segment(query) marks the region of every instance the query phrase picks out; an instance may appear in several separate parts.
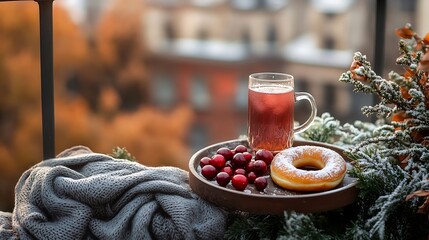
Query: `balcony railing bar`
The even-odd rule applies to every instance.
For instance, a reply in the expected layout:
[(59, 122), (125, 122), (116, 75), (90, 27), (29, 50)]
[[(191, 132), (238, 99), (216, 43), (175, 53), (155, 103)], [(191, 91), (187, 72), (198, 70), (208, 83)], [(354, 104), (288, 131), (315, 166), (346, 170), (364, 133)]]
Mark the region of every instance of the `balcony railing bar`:
[(55, 129), (54, 106), (54, 91), (53, 68), (53, 9), (52, 11), (53, 0), (49, 1), (38, 0), (39, 8), (40, 30), (40, 50), (41, 72), (41, 82), (42, 114), (43, 154), (43, 158), (46, 159), (55, 157)]
[[(387, 7), (386, 4), (386, 0), (377, 0), (376, 3), (375, 29), (375, 33), (374, 46), (375, 46), (374, 53), (374, 71), (382, 76), (384, 67), (385, 41), (385, 37), (386, 15), (386, 11)], [(377, 96), (374, 95), (372, 100), (374, 104), (378, 101)], [(375, 117), (371, 120), (376, 121)]]

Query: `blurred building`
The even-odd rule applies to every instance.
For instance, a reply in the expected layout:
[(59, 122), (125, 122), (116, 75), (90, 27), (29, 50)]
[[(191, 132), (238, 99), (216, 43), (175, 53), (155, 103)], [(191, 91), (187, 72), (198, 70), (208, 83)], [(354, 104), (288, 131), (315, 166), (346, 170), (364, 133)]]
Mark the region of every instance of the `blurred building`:
[[(250, 73), (264, 71), (286, 72), (295, 76), (296, 91), (307, 91), (316, 98), (319, 113), (329, 112), (344, 122), (365, 118), (360, 111), (361, 106), (371, 104), (373, 98), (352, 93), (350, 86), (339, 82), (340, 74), (348, 70), (354, 51), (362, 51), (372, 59), (374, 37), (375, 1), (365, 0), (174, 0), (142, 0), (144, 4), (141, 20), (141, 28), (147, 69), (151, 87), (150, 95), (151, 103), (156, 107), (168, 109), (183, 103), (189, 104), (195, 109), (196, 117), (193, 130), (189, 138), (191, 146), (195, 149), (217, 142), (235, 138), (242, 134), (246, 134), (247, 122), (247, 78)], [(424, 10), (417, 10), (416, 6), (428, 6), (424, 0), (396, 0), (388, 2), (387, 38), (394, 38), (394, 29), (413, 19), (417, 13), (417, 28), (426, 28), (425, 22), (428, 17)], [(102, 1), (95, 1), (87, 10), (88, 16), (101, 13)], [(306, 118), (306, 105), (297, 105), (296, 118), (300, 121)], [(397, 41), (386, 41), (386, 48), (397, 50)], [(398, 52), (386, 50), (388, 58), (395, 59)], [(96, 21), (94, 17), (87, 17), (92, 26)], [(386, 66), (394, 65), (394, 62), (386, 62)]]
[[(341, 73), (347, 70), (351, 62), (353, 51), (360, 48), (365, 40), (361, 35), (367, 20), (367, 1), (346, 0), (342, 1), (258, 0), (170, 0), (158, 1), (146, 1), (147, 5), (142, 17), (142, 27), (148, 52), (147, 63), (153, 88), (151, 98), (155, 106), (168, 108), (182, 102), (191, 104), (196, 111), (197, 117), (190, 139), (191, 145), (196, 148), (216, 142), (235, 138), (242, 134), (246, 134), (247, 122), (247, 80), (250, 73), (263, 71), (284, 72), (294, 75), (296, 79), (296, 87), (298, 91), (307, 91), (314, 95), (320, 112), (328, 111), (340, 117), (347, 117), (354, 101), (347, 86), (338, 82)], [(305, 119), (308, 112), (304, 106), (297, 109), (297, 119)]]

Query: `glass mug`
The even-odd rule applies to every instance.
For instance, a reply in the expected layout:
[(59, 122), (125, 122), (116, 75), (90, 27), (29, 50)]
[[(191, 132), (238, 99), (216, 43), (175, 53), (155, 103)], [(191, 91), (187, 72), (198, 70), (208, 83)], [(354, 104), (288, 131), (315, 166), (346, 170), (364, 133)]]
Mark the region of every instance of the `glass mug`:
[[(293, 143), (294, 133), (298, 133), (307, 129), (313, 121), (316, 115), (317, 110), (315, 100), (311, 94), (304, 92), (294, 92), (294, 76), (282, 73), (254, 73), (249, 76), (248, 95), (248, 141), (253, 151), (260, 149), (264, 149), (272, 151), (276, 153), (280, 151), (291, 147)], [(305, 100), (309, 101), (311, 108), (311, 113), (309, 118), (301, 125), (294, 127), (294, 107), (295, 101)]]

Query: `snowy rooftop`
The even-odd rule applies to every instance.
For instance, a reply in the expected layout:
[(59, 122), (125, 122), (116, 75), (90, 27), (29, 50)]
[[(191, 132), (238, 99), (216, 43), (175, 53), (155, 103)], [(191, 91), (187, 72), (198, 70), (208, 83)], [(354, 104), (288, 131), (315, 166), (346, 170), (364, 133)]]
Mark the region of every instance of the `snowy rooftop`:
[(283, 55), (286, 60), (290, 62), (294, 62), (298, 63), (323, 66), (336, 67), (348, 67), (353, 56), (353, 52), (351, 49), (347, 50), (331, 50), (318, 48), (315, 43), (314, 38), (310, 35), (305, 35), (297, 39), (284, 46), (283, 51)]
[[(242, 61), (248, 58), (250, 54), (255, 57), (254, 52), (250, 53), (248, 48), (242, 42), (234, 42), (215, 40), (181, 39), (178, 39), (169, 43), (168, 47), (158, 49), (159, 53), (165, 53), (174, 55), (180, 57), (193, 58), (197, 59), (230, 62)], [(315, 39), (309, 34), (300, 37), (290, 42), (281, 49), (280, 50), (280, 56), (284, 58), (287, 62), (330, 67), (337, 67), (341, 68), (348, 67), (353, 56), (353, 52), (352, 49), (340, 50), (321, 49), (316, 46)], [(265, 54), (272, 54), (272, 52), (268, 53)]]
[(247, 51), (244, 45), (240, 43), (236, 42), (231, 42), (211, 40), (207, 40), (203, 41), (195, 39), (178, 39), (172, 43), (170, 50), (175, 54), (179, 56), (221, 61), (239, 61), (245, 59), (247, 56)]
[(333, 14), (337, 13), (341, 13), (346, 11), (351, 7), (354, 2), (354, 0), (312, 0), (311, 3), (312, 6), (319, 11), (325, 13), (333, 13)]

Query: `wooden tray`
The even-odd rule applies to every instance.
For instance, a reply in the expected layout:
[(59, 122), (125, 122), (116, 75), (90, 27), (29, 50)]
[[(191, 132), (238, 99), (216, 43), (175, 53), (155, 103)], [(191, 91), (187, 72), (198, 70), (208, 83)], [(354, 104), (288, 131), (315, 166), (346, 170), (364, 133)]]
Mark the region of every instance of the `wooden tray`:
[[(239, 144), (248, 145), (247, 140), (240, 140), (236, 139), (215, 144), (204, 148), (195, 153), (191, 158), (189, 164), (189, 178), (190, 186), (194, 192), (204, 199), (227, 210), (234, 211), (238, 210), (255, 214), (283, 214), (284, 211), (293, 211), (305, 213), (321, 212), (341, 208), (354, 202), (359, 190), (356, 188), (357, 180), (351, 177), (347, 174), (341, 184), (335, 188), (331, 190), (320, 192), (308, 193), (285, 190), (279, 187), (269, 178), (268, 185), (264, 192), (260, 192), (254, 189), (253, 184), (249, 184), (247, 188), (243, 191), (236, 191), (229, 183), (227, 187), (220, 187), (214, 180), (210, 181), (203, 177), (200, 173), (201, 169), (199, 165), (199, 161), (202, 157), (214, 155), (217, 149), (221, 147), (226, 147), (233, 148)], [(325, 147), (333, 150), (339, 153), (347, 162), (351, 161), (343, 154), (343, 149), (332, 145), (318, 142), (294, 140), (294, 146), (307, 145), (312, 145)], [(348, 170), (352, 167), (349, 163)]]

